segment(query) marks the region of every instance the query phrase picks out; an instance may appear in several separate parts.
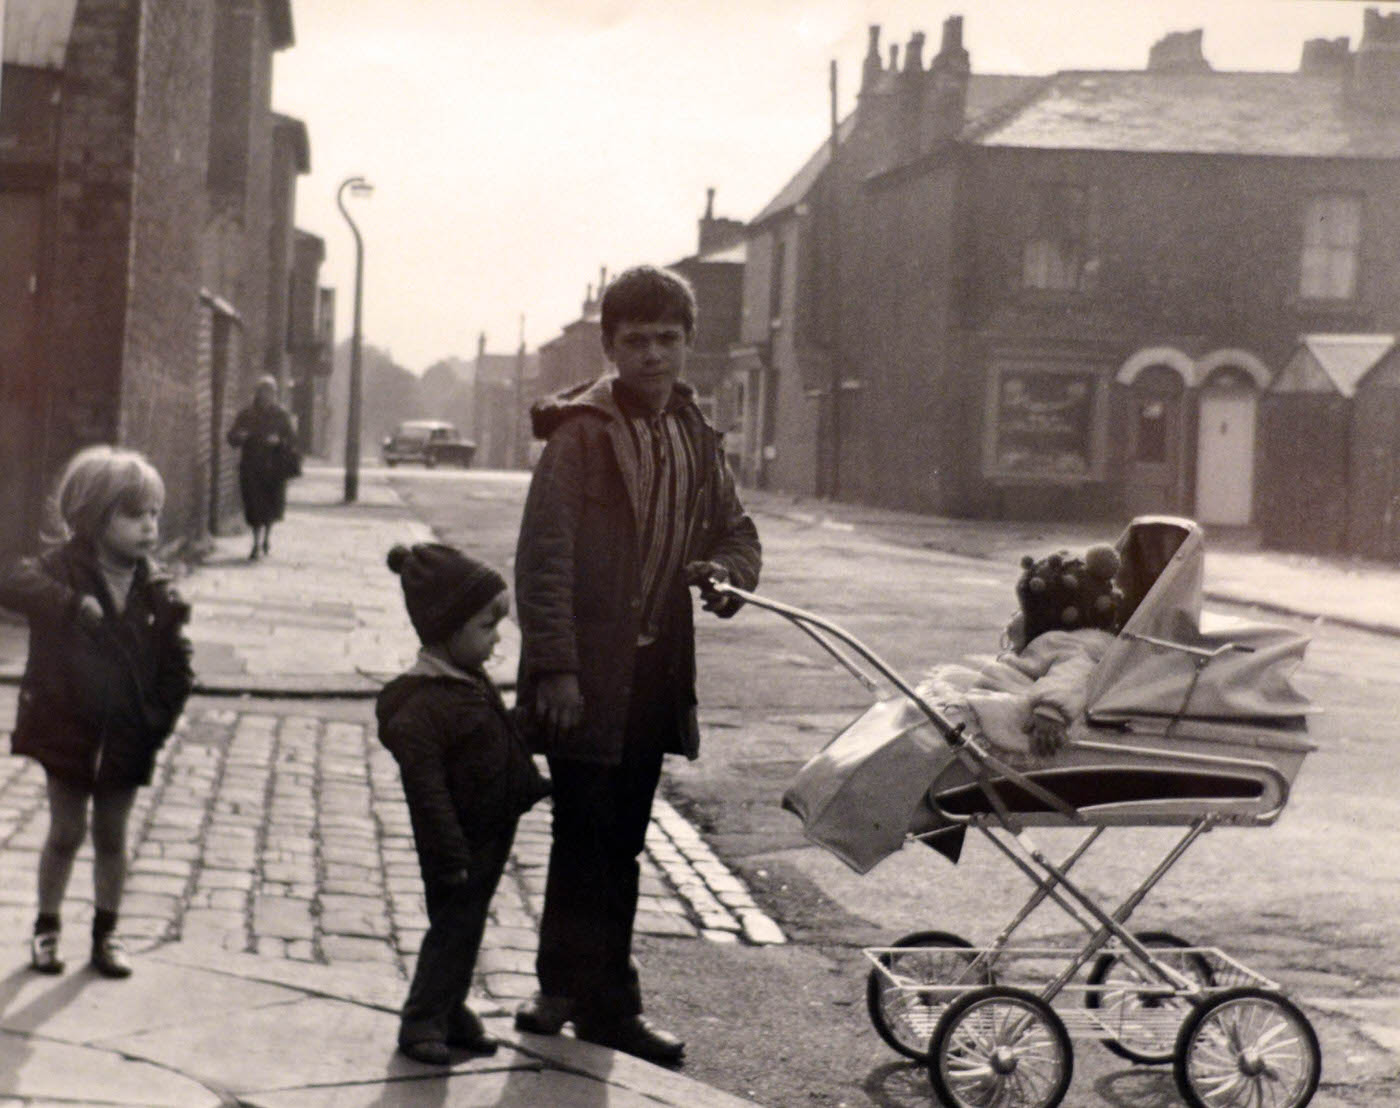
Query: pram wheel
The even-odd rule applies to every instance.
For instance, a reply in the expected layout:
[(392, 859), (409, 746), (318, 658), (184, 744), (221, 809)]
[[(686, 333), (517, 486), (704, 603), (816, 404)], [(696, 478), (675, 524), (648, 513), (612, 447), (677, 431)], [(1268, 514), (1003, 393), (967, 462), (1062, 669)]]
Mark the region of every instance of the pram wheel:
[(945, 992), (925, 992), (912, 987), (919, 985), (978, 985), (991, 983), (990, 973), (979, 973), (975, 978), (967, 972), (978, 957), (971, 943), (956, 934), (935, 930), (927, 930), (907, 934), (889, 946), (902, 949), (878, 954), (878, 966), (870, 971), (867, 982), (867, 1004), (871, 1021), (881, 1038), (895, 1051), (913, 1060), (924, 1061), (928, 1056), (930, 1037), (941, 1013), (956, 994)]
[[(1104, 1047), (1124, 1058), (1142, 1064), (1167, 1064), (1173, 1060), (1178, 1032), (1193, 1003), (1185, 997), (1142, 996), (1140, 986), (1161, 984), (1160, 978), (1145, 967), (1130, 951), (1104, 953), (1097, 959), (1087, 979), (1089, 985), (1122, 985), (1098, 992), (1090, 991), (1085, 994), (1086, 1007), (1096, 1009), (1111, 1038), (1102, 1039)], [(1214, 976), (1206, 959), (1198, 953), (1174, 953), (1174, 949), (1188, 948), (1191, 944), (1168, 931), (1134, 931), (1135, 939), (1158, 954), (1169, 967), (1207, 987), (1214, 985)]]
[(927, 1065), (934, 1090), (944, 1103), (955, 1108), (1053, 1108), (1061, 1102), (1069, 1086), (1072, 1073), (1072, 1055), (1069, 1037), (1062, 1020), (1042, 998), (1025, 990), (1002, 986), (988, 986), (963, 994), (947, 1007), (934, 1030)]
[(1224, 990), (1199, 1004), (1187, 1017), (1178, 1035), (1174, 1072), (1177, 1088), (1191, 1108), (1224, 1108), (1235, 1105), (1268, 1105), (1272, 1108), (1301, 1108), (1311, 1100), (1320, 1078), (1320, 1046), (1310, 1022), (1294, 1004), (1275, 991), (1252, 987), (1241, 987)]

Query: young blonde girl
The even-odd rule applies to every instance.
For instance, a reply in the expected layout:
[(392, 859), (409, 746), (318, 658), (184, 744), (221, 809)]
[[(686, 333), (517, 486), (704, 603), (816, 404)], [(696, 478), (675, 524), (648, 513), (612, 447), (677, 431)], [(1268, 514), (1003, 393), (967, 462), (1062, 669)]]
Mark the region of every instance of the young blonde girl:
[(0, 572), (0, 604), (23, 613), (30, 623), (29, 649), (12, 740), (12, 752), (34, 758), (46, 771), (50, 824), (38, 865), (38, 911), (31, 948), (32, 967), (41, 973), (60, 974), (64, 965), (58, 954), (61, 906), (76, 853), (87, 835), (89, 805), (94, 853), (94, 909), (91, 961), (100, 974), (127, 977), (132, 968), (115, 930), (126, 874), (126, 826), (137, 788), (150, 782), (157, 752), (174, 727), (192, 687), (191, 648), (182, 630), (190, 612), (153, 559), (165, 489), (160, 475), (141, 454), (98, 445), (76, 454), (64, 469), (53, 500), (61, 544), (36, 557), (21, 558)]

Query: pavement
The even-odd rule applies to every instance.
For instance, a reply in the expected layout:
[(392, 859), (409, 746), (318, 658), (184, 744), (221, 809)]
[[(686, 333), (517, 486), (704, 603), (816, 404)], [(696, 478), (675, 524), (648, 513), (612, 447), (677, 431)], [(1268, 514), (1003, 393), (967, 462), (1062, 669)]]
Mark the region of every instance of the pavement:
[[(379, 744), (365, 706), (383, 680), (409, 663), (417, 647), (384, 555), (392, 544), (431, 537), (381, 475), (362, 473), (357, 505), (342, 504), (340, 470), (311, 466), (290, 488), (288, 518), (274, 530), (271, 558), (249, 562), (245, 535), (225, 536), (180, 582), (192, 606), (198, 693), (162, 754), (152, 787), (140, 791), (130, 825), (131, 866), (121, 925), (137, 969), (129, 981), (108, 982), (83, 965), (82, 943), (91, 914), (90, 850), (81, 852), (65, 904), (67, 974), (50, 979), (28, 971), (25, 942), (32, 922), (34, 872), (47, 824), (42, 773), (29, 761), (0, 753), (0, 928), (14, 939), (0, 949), (0, 1105), (254, 1105), (269, 1108), (374, 1105), (726, 1106), (749, 1103), (685, 1076), (572, 1038), (517, 1034), (509, 1014), (533, 989), (534, 948), (550, 838), (547, 804), (524, 817), (483, 945), (472, 1002), (504, 1044), (492, 1059), (461, 1058), (446, 1074), (395, 1055), (397, 1012), (426, 922), (411, 835), (393, 760)], [(1207, 589), (1215, 599), (1400, 635), (1400, 567), (1258, 551), (1245, 534), (1208, 535)], [(770, 944), (785, 937), (683, 817), (659, 800), (645, 852), (637, 931), (695, 941)], [(754, 492), (745, 499), (758, 519), (771, 516), (1014, 565), (1021, 555), (1114, 537), (1094, 525), (967, 522)], [(0, 730), (9, 728), (27, 643), (24, 624), (0, 619)], [(509, 633), (494, 673), (509, 685), (515, 645)]]
[[(44, 978), (27, 969), (37, 856), (47, 828), (43, 773), (30, 761), (0, 753), (0, 934), (12, 936), (0, 949), (0, 1105), (259, 1106), (263, 1108), (452, 1105), (722, 1108), (750, 1103), (673, 1071), (563, 1035), (550, 1037), (515, 1033), (510, 1014), (535, 988), (533, 966), (550, 838), (547, 802), (526, 814), (490, 916), (470, 1003), (504, 1044), (493, 1058), (461, 1057), (446, 1073), (396, 1055), (397, 1014), (427, 921), (411, 832), (394, 761), (377, 739), (367, 703), (382, 681), (411, 662), (418, 646), (384, 555), (392, 544), (431, 537), (382, 478), (362, 474), (357, 505), (343, 505), (340, 470), (312, 468), (290, 487), (287, 519), (273, 530), (271, 558), (249, 562), (245, 535), (225, 536), (179, 583), (191, 606), (198, 688), (128, 823), (130, 866), (120, 926), (136, 970), (128, 981), (104, 980), (85, 964), (91, 881), (91, 848), (81, 850), (64, 905), (64, 975)], [(643, 859), (637, 932), (696, 942), (782, 944), (785, 936), (686, 820), (658, 797)], [(0, 731), (10, 728), (27, 642), (24, 624), (0, 620)], [(505, 684), (513, 678), (513, 633), (492, 668)]]

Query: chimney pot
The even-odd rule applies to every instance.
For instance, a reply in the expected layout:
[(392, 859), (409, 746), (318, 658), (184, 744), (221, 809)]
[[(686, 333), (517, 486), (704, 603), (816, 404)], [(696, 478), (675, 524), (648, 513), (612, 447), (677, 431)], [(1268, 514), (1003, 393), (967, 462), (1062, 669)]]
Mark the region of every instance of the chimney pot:
[(943, 23), (942, 38), (940, 54), (962, 50), (962, 36), (963, 18), (960, 14), (948, 17)]
[(890, 72), (897, 72), (899, 67), (899, 46), (896, 42), (889, 45), (889, 68)]
[(707, 221), (713, 219), (713, 204), (716, 190), (713, 186), (706, 189), (707, 195), (707, 199), (704, 217)]
[(920, 73), (923, 69), (923, 62), (922, 55), (925, 38), (924, 32), (914, 32), (911, 36), (905, 54), (905, 73)]

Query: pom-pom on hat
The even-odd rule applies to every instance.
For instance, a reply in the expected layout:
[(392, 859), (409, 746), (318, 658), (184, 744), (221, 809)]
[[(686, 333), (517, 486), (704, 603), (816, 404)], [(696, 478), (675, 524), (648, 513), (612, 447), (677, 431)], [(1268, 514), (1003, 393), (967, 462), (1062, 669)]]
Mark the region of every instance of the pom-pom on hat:
[(1089, 547), (1081, 560), (1062, 550), (1038, 561), (1027, 555), (1021, 561), (1023, 572), (1016, 589), (1024, 619), (1025, 639), (1027, 643), (1046, 631), (1092, 628), (1116, 632), (1123, 594), (1113, 581), (1121, 563), (1116, 549), (1104, 543)]
[(470, 557), (453, 547), (439, 543), (419, 543), (410, 547), (400, 544), (390, 549), (386, 558), (389, 569), (400, 576), (406, 607), (413, 626), (425, 646), (440, 643), (451, 637), (461, 626), (507, 588), (506, 580), (492, 567)]

